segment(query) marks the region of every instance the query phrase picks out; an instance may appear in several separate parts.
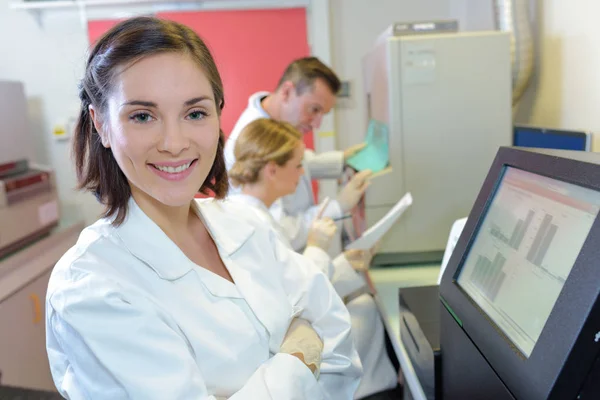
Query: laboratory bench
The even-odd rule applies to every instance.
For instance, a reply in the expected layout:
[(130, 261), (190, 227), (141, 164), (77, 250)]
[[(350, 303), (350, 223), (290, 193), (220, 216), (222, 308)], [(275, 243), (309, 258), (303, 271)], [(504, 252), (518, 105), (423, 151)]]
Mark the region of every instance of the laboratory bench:
[(46, 236), (11, 254), (0, 259), (0, 400), (9, 399), (18, 399), (29, 400), (62, 398), (57, 393), (51, 376), (46, 353), (45, 330), (45, 298), (49, 279), (53, 267), (66, 251), (75, 244), (80, 233), (84, 226), (82, 220), (67, 218), (62, 219), (57, 227)]
[(425, 394), (406, 351), (401, 341), (400, 334), (400, 318), (399, 289), (404, 288), (432, 285), (437, 284), (441, 264), (434, 264), (421, 264), (397, 266), (375, 267), (370, 269), (366, 276), (370, 282), (376, 303), (383, 320), (384, 325), (402, 372), (404, 383), (404, 400), (426, 400)]

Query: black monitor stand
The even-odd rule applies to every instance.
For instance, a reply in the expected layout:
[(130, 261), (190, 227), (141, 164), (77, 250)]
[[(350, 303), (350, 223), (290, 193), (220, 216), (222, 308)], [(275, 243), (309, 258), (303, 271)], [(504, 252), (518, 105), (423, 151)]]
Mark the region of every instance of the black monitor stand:
[(445, 307), (440, 302), (441, 324), (442, 374), (442, 384), (443, 400), (516, 400), (511, 394), (481, 354)]

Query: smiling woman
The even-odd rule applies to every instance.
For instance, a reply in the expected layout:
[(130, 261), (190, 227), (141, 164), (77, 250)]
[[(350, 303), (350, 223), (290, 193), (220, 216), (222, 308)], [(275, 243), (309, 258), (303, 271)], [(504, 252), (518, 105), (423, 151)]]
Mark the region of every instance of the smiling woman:
[[(139, 205), (152, 197), (169, 206), (182, 206), (199, 190), (198, 183), (202, 183), (212, 167), (219, 141), (219, 110), (209, 80), (187, 53), (164, 53), (145, 58), (121, 68), (116, 77), (118, 83), (111, 92), (104, 110), (99, 109), (97, 113), (93, 103), (89, 107), (91, 118), (105, 148), (110, 148), (118, 165), (128, 179), (133, 197)], [(217, 195), (221, 197), (227, 192), (224, 186)], [(224, 175), (225, 171), (221, 170), (219, 175)]]
[[(239, 205), (219, 199), (226, 195), (228, 182), (224, 164), (220, 114), (224, 104), (222, 84), (213, 59), (204, 42), (186, 26), (153, 18), (135, 18), (119, 24), (98, 41), (88, 58), (80, 93), (81, 109), (73, 146), (80, 187), (93, 191), (106, 208), (104, 217), (83, 231), (76, 245), (62, 257), (52, 273), (47, 294), (47, 349), (54, 382), (62, 395), (71, 399), (282, 399), (351, 399), (358, 384), (361, 369), (351, 338), (348, 312), (323, 275), (309, 261), (289, 250), (272, 229)], [(193, 200), (197, 192), (215, 192), (215, 199)]]
[[(119, 225), (125, 217), (129, 198), (133, 191), (139, 196), (156, 194), (157, 184), (152, 178), (180, 180), (193, 173), (206, 176), (200, 187), (179, 187), (161, 192), (168, 204), (174, 205), (178, 197), (189, 191), (207, 193), (212, 190), (219, 199), (227, 194), (226, 173), (221, 151), (216, 151), (215, 145), (223, 149), (223, 136), (219, 129), (219, 117), (224, 106), (224, 95), (220, 76), (208, 49), (202, 40), (192, 31), (181, 26), (176, 35), (147, 37), (148, 29), (154, 28), (159, 20), (149, 19), (130, 20), (120, 24), (99, 40), (89, 56), (86, 74), (81, 83), (80, 95), (82, 106), (74, 142), (74, 151), (80, 187), (91, 190), (106, 207), (105, 217), (116, 216), (114, 222)], [(171, 174), (167, 167), (179, 168), (188, 164), (187, 173)], [(200, 150), (205, 152), (204, 159), (198, 164)], [(183, 158), (195, 153), (195, 157), (188, 160)], [(191, 129), (196, 135), (185, 135)], [(168, 24), (162, 21), (162, 28), (166, 29)], [(165, 68), (174, 73), (164, 74)], [(213, 163), (215, 154), (220, 158)], [(128, 146), (135, 150), (125, 151)], [(137, 39), (145, 42), (131, 42)]]

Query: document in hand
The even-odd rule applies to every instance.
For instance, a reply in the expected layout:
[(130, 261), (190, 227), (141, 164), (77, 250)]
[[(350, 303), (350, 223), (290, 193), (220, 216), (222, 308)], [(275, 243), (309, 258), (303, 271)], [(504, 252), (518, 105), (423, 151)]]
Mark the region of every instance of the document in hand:
[(381, 122), (372, 119), (369, 123), (365, 142), (366, 146), (361, 150), (347, 160), (346, 163), (357, 171), (370, 170), (375, 174), (389, 166), (389, 134), (387, 125)]
[(467, 217), (454, 221), (451, 229), (446, 248), (444, 254), (440, 271), (438, 279), (438, 284), (441, 284), (442, 277), (453, 251), (459, 239), (467, 221)]
[(347, 246), (346, 249), (370, 250), (376, 243), (380, 241), (383, 237), (400, 217), (404, 212), (413, 202), (412, 195), (407, 192), (402, 198), (386, 215), (370, 228), (364, 232), (361, 236)]

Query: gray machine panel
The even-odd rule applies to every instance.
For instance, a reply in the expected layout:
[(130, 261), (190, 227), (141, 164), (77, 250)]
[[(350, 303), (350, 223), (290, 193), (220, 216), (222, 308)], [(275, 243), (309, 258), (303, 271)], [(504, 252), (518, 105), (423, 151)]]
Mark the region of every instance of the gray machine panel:
[(444, 249), (448, 233), (453, 221), (468, 214), (498, 148), (511, 143), (512, 116), (511, 98), (510, 42), (508, 33), (496, 32), (472, 32), (393, 37), (379, 40), (365, 61), (367, 80), (366, 90), (369, 103), (370, 117), (390, 125), (390, 161), (394, 172), (373, 180), (366, 197), (367, 213), (367, 224), (372, 225), (407, 192), (412, 193), (415, 202), (386, 236), (380, 251), (389, 253), (428, 252)]
[(31, 140), (28, 122), (28, 109), (23, 85), (21, 82), (9, 81), (0, 81), (0, 123), (0, 165), (6, 163), (22, 160), (31, 160), (33, 157), (33, 148)]

